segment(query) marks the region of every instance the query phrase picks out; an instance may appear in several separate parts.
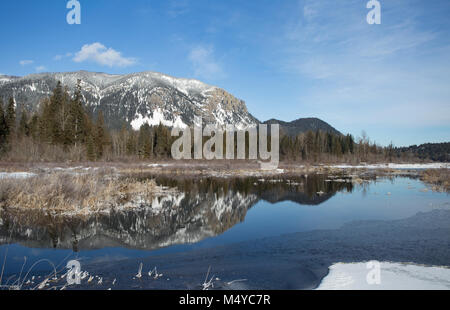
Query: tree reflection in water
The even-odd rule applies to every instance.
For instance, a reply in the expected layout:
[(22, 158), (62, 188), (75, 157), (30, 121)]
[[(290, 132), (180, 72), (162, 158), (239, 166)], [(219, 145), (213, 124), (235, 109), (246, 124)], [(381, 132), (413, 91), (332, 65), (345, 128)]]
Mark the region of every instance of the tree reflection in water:
[(129, 210), (112, 209), (107, 213), (100, 213), (83, 216), (65, 216), (49, 214), (43, 211), (16, 211), (12, 209), (0, 210), (0, 245), (8, 242), (17, 243), (30, 247), (72, 249), (76, 252), (82, 249), (95, 249), (107, 247), (121, 247), (150, 250), (177, 244), (195, 243), (206, 238), (220, 235), (235, 225), (244, 221), (248, 210), (261, 200), (273, 203), (289, 201), (302, 205), (318, 205), (328, 200), (340, 191), (353, 192), (353, 185), (350, 178), (330, 179), (325, 175), (295, 176), (286, 176), (263, 179), (255, 177), (231, 178), (200, 177), (193, 179), (182, 177), (156, 177), (149, 175), (139, 175), (138, 179), (155, 178), (159, 185), (178, 189), (177, 193), (172, 193), (166, 197), (155, 198), (151, 205), (141, 205)]

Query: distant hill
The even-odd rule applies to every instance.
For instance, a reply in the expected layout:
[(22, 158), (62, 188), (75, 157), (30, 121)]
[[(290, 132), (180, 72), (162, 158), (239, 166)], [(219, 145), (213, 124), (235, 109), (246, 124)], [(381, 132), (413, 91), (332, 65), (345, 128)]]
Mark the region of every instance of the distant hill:
[(418, 146), (414, 145), (406, 147), (395, 148), (395, 153), (399, 158), (416, 157), (425, 160), (431, 160), (441, 162), (450, 162), (450, 142), (446, 142), (444, 143), (431, 143), (423, 144)]
[(331, 133), (341, 135), (341, 133), (333, 127), (324, 121), (317, 118), (301, 118), (290, 122), (286, 122), (274, 119), (271, 119), (263, 123), (266, 124), (280, 124), (280, 131), (285, 134), (289, 136), (295, 136), (302, 133), (309, 131), (322, 131)]
[(16, 100), (18, 112), (24, 109), (29, 112), (38, 111), (40, 102), (50, 96), (58, 81), (68, 87), (69, 93), (73, 94), (79, 80), (82, 88), (83, 101), (88, 111), (95, 115), (100, 109), (103, 113), (107, 125), (111, 128), (121, 128), (124, 122), (128, 123), (135, 129), (139, 129), (142, 124), (147, 123), (151, 125), (163, 124), (169, 127), (176, 126), (182, 127), (193, 125), (195, 116), (201, 116), (205, 122), (220, 125), (232, 124), (240, 128), (245, 128), (259, 123), (248, 111), (244, 101), (240, 100), (224, 90), (192, 79), (177, 78), (157, 72), (144, 72), (121, 75), (116, 75), (84, 71), (76, 72), (48, 73), (34, 74), (22, 77), (0, 75), (0, 97), (6, 103), (11, 96)]

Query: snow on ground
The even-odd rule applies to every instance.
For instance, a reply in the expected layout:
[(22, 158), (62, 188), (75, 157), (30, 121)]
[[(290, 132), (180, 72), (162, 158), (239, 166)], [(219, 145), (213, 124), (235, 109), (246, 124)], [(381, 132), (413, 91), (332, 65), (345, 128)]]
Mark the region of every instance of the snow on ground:
[(163, 167), (167, 167), (171, 165), (168, 164), (149, 164), (148, 167), (154, 168)]
[(34, 176), (36, 175), (34, 173), (22, 172), (13, 172), (15, 173), (7, 172), (0, 172), (0, 179), (5, 179), (12, 178), (19, 179), (28, 178)]
[(388, 163), (384, 164), (380, 164), (358, 165), (354, 165), (356, 166), (348, 165), (333, 165), (329, 167), (336, 168), (347, 169), (352, 168), (363, 169), (361, 168), (372, 169), (379, 169), (383, 168), (398, 169), (433, 169), (450, 168), (450, 164), (446, 163), (438, 163), (416, 164), (403, 164)]
[(432, 267), (410, 264), (383, 262), (380, 263), (379, 281), (376, 281), (377, 277), (375, 266), (360, 262), (361, 263), (337, 263), (331, 266), (329, 273), (322, 281), (320, 285), (317, 289), (320, 290), (450, 290), (450, 269), (442, 267)]

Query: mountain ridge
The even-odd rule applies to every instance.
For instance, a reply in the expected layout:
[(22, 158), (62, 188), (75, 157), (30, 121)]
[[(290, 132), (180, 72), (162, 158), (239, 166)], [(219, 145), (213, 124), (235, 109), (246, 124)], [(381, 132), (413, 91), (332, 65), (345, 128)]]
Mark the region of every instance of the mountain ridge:
[(310, 130), (321, 130), (339, 134), (341, 133), (327, 123), (317, 118), (301, 118), (291, 122), (272, 119), (262, 123), (249, 112), (244, 101), (235, 97), (223, 89), (196, 79), (180, 78), (159, 72), (147, 71), (125, 74), (113, 74), (80, 70), (81, 71), (37, 73), (22, 76), (0, 75), (0, 97), (6, 102), (10, 96), (16, 100), (18, 111), (24, 109), (30, 112), (37, 111), (42, 100), (50, 96), (58, 81), (68, 87), (69, 93), (73, 93), (79, 80), (81, 81), (82, 93), (88, 112), (95, 115), (100, 109), (103, 113), (107, 124), (110, 128), (120, 128), (124, 122), (136, 129), (145, 123), (152, 125), (162, 124), (170, 127), (175, 126), (183, 127), (194, 125), (194, 116), (201, 116), (205, 123), (212, 123), (220, 125), (233, 124), (240, 130), (260, 123), (265, 124), (279, 123), (283, 133), (293, 135)]
[(221, 88), (193, 79), (177, 78), (164, 74), (150, 71), (120, 75), (115, 75), (85, 71), (41, 73), (18, 77), (0, 76), (0, 96), (5, 100), (11, 96), (16, 100), (19, 110), (23, 108), (29, 111), (38, 111), (40, 101), (50, 96), (58, 81), (68, 87), (69, 93), (73, 93), (79, 79), (81, 83), (83, 99), (89, 112), (94, 114), (101, 110), (108, 125), (113, 128), (119, 128), (125, 121), (136, 129), (146, 122), (152, 125), (162, 124), (168, 126), (187, 126), (193, 124), (195, 116), (201, 116), (207, 122), (221, 125), (234, 124), (238, 127), (244, 128), (259, 123), (248, 111), (244, 101), (235, 97)]
[(308, 130), (315, 131), (322, 131), (327, 132), (338, 135), (342, 135), (342, 133), (337, 130), (332, 126), (326, 122), (318, 118), (312, 117), (306, 118), (300, 118), (289, 122), (278, 120), (273, 118), (268, 120), (263, 123), (266, 124), (280, 124), (280, 131), (289, 136), (295, 136), (301, 133), (307, 132)]

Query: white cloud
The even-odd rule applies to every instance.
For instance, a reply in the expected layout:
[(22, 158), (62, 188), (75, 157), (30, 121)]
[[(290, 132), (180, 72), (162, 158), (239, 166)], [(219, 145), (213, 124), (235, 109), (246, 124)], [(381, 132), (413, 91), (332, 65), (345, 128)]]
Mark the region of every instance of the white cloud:
[(103, 66), (116, 67), (125, 67), (130, 66), (136, 63), (136, 59), (123, 57), (121, 53), (111, 48), (107, 48), (102, 43), (96, 42), (97, 43), (87, 44), (82, 47), (81, 50), (76, 53), (73, 61), (80, 63), (87, 61), (91, 61)]
[(54, 58), (55, 61), (58, 61), (64, 59), (62, 58), (71, 57), (74, 55), (71, 53), (67, 53), (64, 55), (56, 55)]
[(38, 66), (35, 68), (36, 72), (42, 72), (47, 70), (48, 69), (44, 66)]
[[(419, 9), (414, 5), (406, 5), (406, 0), (400, 0), (383, 4), (383, 16), (381, 25), (368, 25), (364, 17), (367, 12), (358, 0), (354, 0), (330, 2), (310, 0), (300, 0), (298, 10), (292, 10), (292, 14), (284, 26), (284, 33), (275, 40), (273, 64), (279, 69), (297, 76), (301, 84), (296, 105), (303, 115), (313, 115), (327, 120), (343, 131), (356, 133), (363, 128), (379, 133), (377, 139), (384, 143), (389, 143), (388, 139), (394, 140), (401, 135), (393, 131), (394, 126), (409, 128), (416, 126), (446, 126), (450, 121), (450, 108), (448, 101), (450, 90), (447, 86), (450, 80), (443, 64), (450, 63), (448, 36), (445, 31), (438, 30), (423, 23), (425, 13), (428, 19), (438, 10), (439, 4), (428, 12)], [(384, 138), (382, 134), (388, 127), (392, 132)]]
[(18, 63), (22, 66), (24, 66), (29, 65), (34, 63), (34, 61), (32, 60), (22, 60)]
[[(359, 9), (358, 0), (350, 0), (345, 3), (332, 3), (309, 0), (304, 0), (299, 2), (301, 13), (287, 25), (283, 41), (280, 50), (286, 53), (282, 59), (284, 69), (297, 71), (306, 77), (317, 79), (339, 78), (341, 83), (343, 77), (363, 66), (378, 74), (378, 68), (397, 58), (402, 62), (407, 57), (416, 57), (422, 48), (428, 45), (438, 37), (436, 33), (419, 28), (414, 18), (414, 10), (403, 5), (404, 0), (400, 0), (400, 3), (390, 3), (388, 8), (383, 13), (385, 22), (380, 26), (372, 26), (367, 24), (364, 17), (366, 12)], [(392, 63), (397, 64), (398, 60)], [(358, 82), (361, 77), (357, 77)]]
[(191, 62), (194, 68), (194, 74), (200, 78), (211, 79), (216, 79), (223, 78), (225, 75), (221, 65), (215, 58), (214, 53), (213, 47), (209, 46), (208, 47), (202, 46), (197, 46), (192, 48), (188, 56), (189, 61)]

